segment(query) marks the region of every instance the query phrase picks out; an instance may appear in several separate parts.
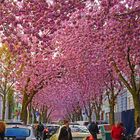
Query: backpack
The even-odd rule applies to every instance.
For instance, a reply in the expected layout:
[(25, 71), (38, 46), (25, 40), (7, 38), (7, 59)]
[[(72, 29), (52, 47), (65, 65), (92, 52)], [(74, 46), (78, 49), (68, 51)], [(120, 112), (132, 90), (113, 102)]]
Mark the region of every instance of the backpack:
[(39, 124), (38, 127), (38, 131), (42, 132), (44, 129), (44, 128), (43, 124)]

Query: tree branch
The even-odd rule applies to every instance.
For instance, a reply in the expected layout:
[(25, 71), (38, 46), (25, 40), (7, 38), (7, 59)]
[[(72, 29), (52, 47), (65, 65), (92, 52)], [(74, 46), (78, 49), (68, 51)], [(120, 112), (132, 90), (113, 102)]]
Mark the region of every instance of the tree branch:
[(15, 82), (13, 81), (9, 87), (8, 86), (7, 92), (7, 94)]
[(131, 87), (124, 77), (123, 76), (120, 71), (115, 62), (113, 64), (114, 68), (120, 79), (124, 84), (130, 92), (131, 93), (133, 94), (133, 91)]
[(131, 81), (132, 87), (133, 87), (136, 92), (137, 90), (135, 78), (135, 71), (134, 70), (135, 66), (131, 64), (130, 55), (130, 47), (128, 47), (127, 54), (127, 58), (128, 62), (131, 72)]
[(136, 13), (140, 13), (140, 9), (135, 9), (137, 10), (133, 10), (126, 13), (116, 14), (114, 15), (117, 17), (126, 16), (131, 15)]

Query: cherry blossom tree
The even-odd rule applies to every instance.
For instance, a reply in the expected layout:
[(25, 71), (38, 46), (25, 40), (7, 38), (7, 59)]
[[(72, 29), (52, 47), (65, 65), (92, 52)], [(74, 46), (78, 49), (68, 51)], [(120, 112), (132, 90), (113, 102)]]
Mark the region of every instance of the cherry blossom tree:
[(115, 122), (115, 114), (114, 112), (117, 99), (118, 95), (121, 94), (121, 91), (122, 93), (124, 88), (121, 82), (118, 78), (113, 75), (113, 71), (111, 70), (109, 70), (106, 76), (104, 81), (105, 87), (105, 94), (107, 97), (109, 104), (110, 109), (110, 113), (109, 118), (110, 124), (114, 124)]
[[(101, 52), (97, 51), (97, 49), (93, 47), (94, 43), (94, 31), (91, 27), (91, 25), (89, 21), (88, 23), (87, 17), (86, 13), (80, 20), (75, 23), (73, 17), (70, 22), (69, 20), (68, 26), (65, 22), (64, 25), (67, 25), (64, 29), (61, 29), (56, 32), (55, 37), (53, 41), (54, 44), (57, 44), (62, 52), (64, 58), (63, 62), (67, 68), (68, 73), (72, 83), (73, 81), (77, 82), (80, 90), (81, 95), (81, 99), (82, 105), (83, 103), (85, 107), (89, 106), (90, 110), (91, 110), (89, 114), (90, 121), (91, 121), (91, 117), (93, 110), (92, 106), (91, 108), (92, 103), (91, 103), (93, 99), (95, 94), (100, 92), (102, 87), (103, 81), (103, 77), (104, 73), (103, 71), (104, 65), (103, 63), (99, 65), (98, 66), (97, 59), (100, 56)], [(96, 56), (94, 56), (94, 52), (96, 52)], [(76, 16), (72, 16), (75, 18)], [(78, 15), (76, 15), (79, 16), (79, 12)]]
[[(85, 4), (84, 5), (84, 1), (65, 1), (65, 2), (60, 0), (51, 2), (45, 1), (41, 0), (37, 2), (31, 1), (33, 0), (23, 1), (13, 1), (7, 0), (9, 1), (3, 1), (0, 6), (1, 10), (1, 18), (2, 18), (1, 22), (0, 27), (2, 42), (9, 42), (9, 46), (12, 51), (15, 51), (14, 47), (12, 46), (17, 45), (21, 47), (17, 50), (20, 55), (21, 59), (25, 59), (23, 54), (25, 53), (27, 59), (23, 62), (21, 63), (25, 63), (24, 69), (21, 74), (21, 78), (18, 79), (18, 88), (22, 93), (23, 91), (23, 103), (21, 117), (24, 122), (26, 122), (27, 111), (27, 107), (29, 103), (37, 92), (41, 89), (42, 89), (42, 85), (45, 83), (46, 85), (46, 80), (43, 76), (42, 72), (45, 70), (44, 69), (43, 63), (46, 67), (47, 60), (44, 64), (44, 58), (43, 54), (38, 54), (38, 51), (42, 50), (43, 51), (47, 54), (51, 53), (51, 52), (56, 49), (49, 45), (49, 41), (53, 32), (58, 29), (61, 24), (62, 20), (68, 20), (71, 13), (78, 9), (82, 9)], [(37, 57), (43, 60), (43, 62), (42, 63), (39, 59), (40, 64), (36, 64), (39, 63), (34, 61), (39, 61), (32, 58), (34, 53), (39, 55), (34, 56)], [(38, 75), (38, 71), (40, 71), (41, 72), (42, 76), (40, 78)], [(24, 78), (24, 82), (20, 85), (20, 80)], [(53, 78), (49, 76), (49, 71), (48, 73), (47, 80)], [(34, 82), (37, 81), (37, 83)]]
[[(140, 79), (139, 81), (140, 73), (140, 49), (139, 44), (140, 20), (139, 16), (140, 10), (140, 4), (139, 0), (100, 0), (96, 1), (92, 0), (77, 0), (79, 1), (69, 0), (65, 1), (61, 0), (56, 0), (51, 3), (43, 0), (36, 1), (30, 0), (12, 1), (8, 0), (2, 2), (0, 6), (1, 10), (0, 13), (2, 20), (0, 20), (0, 34), (3, 42), (8, 42), (10, 50), (14, 51), (18, 51), (19, 57), (22, 59), (18, 61), (24, 65), (21, 75), (17, 80), (18, 89), (23, 93), (23, 105), (22, 118), (25, 119), (27, 115), (27, 106), (36, 95), (43, 90), (45, 90), (40, 97), (45, 97), (48, 89), (46, 87), (54, 84), (56, 87), (51, 88), (55, 94), (55, 100), (61, 97), (63, 101), (66, 101), (62, 97), (68, 97), (73, 103), (68, 101), (64, 103), (57, 102), (58, 108), (61, 109), (66, 105), (72, 109), (72, 105), (77, 106), (77, 101), (81, 100), (80, 105), (81, 107), (83, 105), (83, 101), (90, 104), (90, 100), (96, 95), (100, 95), (105, 90), (104, 84), (105, 76), (110, 68), (112, 72), (113, 77), (114, 75), (113, 82), (117, 77), (126, 87), (133, 97), (135, 109), (135, 123), (137, 128), (140, 124), (140, 99), (139, 101), (140, 93)], [(75, 89), (74, 93), (78, 95), (79, 100), (74, 100), (74, 96), (72, 93)], [(18, 50), (15, 50), (14, 45), (20, 46)], [(110, 81), (106, 81), (108, 86), (110, 85)], [(60, 95), (57, 94), (56, 89), (59, 90)], [(66, 109), (64, 113), (61, 117), (66, 115)], [(117, 89), (113, 84), (113, 88)]]
[[(98, 64), (102, 62), (110, 65), (114, 71), (114, 76), (116, 73), (119, 78), (128, 89), (131, 94), (133, 95), (135, 108), (135, 120), (136, 126), (138, 126), (139, 120), (139, 109), (135, 106), (139, 106), (139, 48), (139, 41), (138, 37), (139, 29), (139, 1), (111, 1), (107, 1), (99, 1), (99, 6), (94, 12), (93, 10), (91, 14), (83, 11), (82, 10), (82, 14), (76, 13), (77, 15), (75, 19), (73, 18), (64, 24), (65, 27), (62, 32), (60, 31), (57, 37), (57, 39), (61, 36), (60, 41), (57, 41), (58, 44), (63, 46), (72, 52), (70, 55), (75, 56), (74, 58), (80, 62), (80, 59), (77, 59), (77, 56), (82, 53), (84, 48), (82, 42), (83, 42), (89, 47), (86, 47), (86, 52), (87, 54), (89, 49), (94, 59), (87, 59), (93, 61), (93, 63)], [(90, 20), (86, 20), (87, 16)], [(83, 28), (86, 26), (91, 28)], [(88, 46), (92, 45), (91, 48)], [(76, 19), (80, 18), (80, 20)], [(85, 41), (89, 39), (89, 41)], [(102, 52), (105, 51), (105, 53)]]
[(140, 94), (140, 83), (139, 78), (140, 72), (139, 65), (140, 58), (139, 35), (138, 35), (140, 31), (139, 21), (140, 23), (139, 15), (140, 5), (139, 1), (126, 1), (123, 3), (119, 2), (111, 8), (109, 9), (111, 14), (108, 14), (112, 16), (106, 20), (103, 30), (101, 30), (100, 35), (103, 34), (101, 35), (103, 36), (99, 37), (101, 42), (101, 47), (106, 49), (107, 51), (107, 58), (108, 62), (112, 67), (119, 78), (126, 87), (131, 94), (132, 94), (134, 103), (135, 111), (135, 124), (137, 128), (140, 124), (140, 108), (139, 110), (140, 102), (139, 98)]
[(24, 0), (16, 1), (7, 0), (2, 2), (0, 6), (1, 10), (1, 17), (0, 28), (2, 40), (3, 42), (7, 41), (10, 45), (10, 47), (12, 50), (14, 45), (20, 44), (20, 46), (28, 49), (32, 46), (40, 46), (41, 43), (42, 49), (46, 47), (51, 50), (53, 48), (49, 48), (49, 41), (51, 37), (51, 34), (58, 29), (63, 21), (68, 20), (71, 14), (75, 11), (84, 7), (85, 3), (86, 0), (80, 0), (76, 1), (70, 0), (65, 1), (61, 0), (56, 0), (51, 2), (47, 0), (41, 0), (34, 2), (36, 1), (31, 0), (23, 1)]

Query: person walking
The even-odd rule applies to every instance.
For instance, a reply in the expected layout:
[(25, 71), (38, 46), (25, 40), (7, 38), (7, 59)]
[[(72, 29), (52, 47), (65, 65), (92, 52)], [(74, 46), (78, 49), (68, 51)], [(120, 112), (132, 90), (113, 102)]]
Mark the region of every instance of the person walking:
[(120, 123), (116, 123), (112, 128), (111, 132), (111, 136), (113, 140), (122, 140), (124, 131), (124, 129), (121, 125)]
[(36, 133), (37, 139), (42, 139), (43, 137), (44, 125), (40, 122), (37, 124), (36, 124), (35, 128), (36, 126)]
[(37, 120), (33, 126), (34, 131), (36, 138), (38, 135), (38, 126), (39, 124)]
[(126, 134), (127, 136), (127, 131), (123, 123), (121, 122), (120, 121), (120, 125), (123, 129), (122, 137), (121, 140), (127, 140)]
[(97, 140), (97, 135), (99, 132), (98, 126), (95, 122), (91, 122), (88, 127), (89, 131), (93, 137), (95, 139), (93, 140)]
[(68, 120), (64, 120), (64, 127), (63, 125), (60, 131), (60, 133), (58, 139), (59, 140), (72, 140), (72, 136), (70, 127), (69, 126), (69, 121)]
[(0, 140), (4, 140), (5, 135), (5, 131), (6, 127), (4, 122), (2, 121), (0, 121)]
[(44, 126), (40, 121), (37, 128), (38, 137), (39, 136), (41, 140), (43, 137)]

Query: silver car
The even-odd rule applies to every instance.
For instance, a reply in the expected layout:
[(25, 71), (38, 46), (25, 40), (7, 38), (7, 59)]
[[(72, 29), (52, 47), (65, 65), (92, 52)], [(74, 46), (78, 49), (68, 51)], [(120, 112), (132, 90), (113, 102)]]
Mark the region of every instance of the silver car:
[[(72, 134), (73, 140), (86, 140), (88, 136), (89, 138), (90, 134), (88, 130), (85, 126), (75, 125), (70, 125), (71, 130)], [(58, 139), (60, 132), (60, 131), (63, 126), (59, 127), (59, 128), (55, 134), (50, 137), (50, 140), (58, 140)]]

